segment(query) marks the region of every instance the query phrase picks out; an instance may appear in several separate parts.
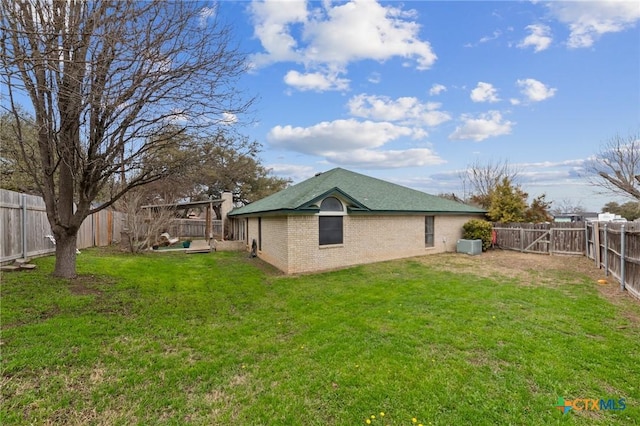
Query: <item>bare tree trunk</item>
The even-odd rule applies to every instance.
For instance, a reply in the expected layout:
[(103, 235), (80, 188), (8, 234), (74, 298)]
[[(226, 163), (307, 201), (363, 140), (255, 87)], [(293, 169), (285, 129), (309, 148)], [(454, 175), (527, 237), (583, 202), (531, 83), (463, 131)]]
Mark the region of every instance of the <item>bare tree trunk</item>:
[(60, 233), (53, 233), (56, 240), (56, 256), (55, 269), (53, 275), (62, 278), (76, 278), (76, 261), (77, 233), (69, 234), (64, 232)]
[[(74, 278), (76, 275), (75, 263), (76, 259), (75, 252), (76, 248), (77, 232), (79, 228), (79, 223), (76, 227), (75, 220), (83, 221), (86, 216), (79, 217), (78, 215), (74, 215), (74, 189), (75, 185), (72, 167), (67, 163), (73, 160), (70, 158), (62, 163), (60, 168), (58, 201), (55, 206), (47, 206), (47, 211), (57, 211), (59, 217), (54, 218), (54, 222), (49, 222), (59, 225), (54, 227), (59, 229), (58, 234), (54, 228), (54, 235), (56, 238), (56, 262), (53, 274), (55, 276), (65, 278)], [(51, 200), (44, 200), (47, 202), (51, 203)]]

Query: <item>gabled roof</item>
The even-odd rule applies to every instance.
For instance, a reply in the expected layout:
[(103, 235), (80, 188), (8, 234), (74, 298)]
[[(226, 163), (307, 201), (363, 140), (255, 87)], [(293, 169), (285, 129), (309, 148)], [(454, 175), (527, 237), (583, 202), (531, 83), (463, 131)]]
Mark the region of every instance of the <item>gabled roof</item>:
[(318, 202), (327, 196), (334, 195), (346, 201), (350, 213), (407, 213), (484, 214), (484, 210), (395, 184), (340, 168), (334, 168), (262, 199), (242, 207), (234, 209), (229, 215), (234, 216), (276, 214), (313, 213), (319, 211)]

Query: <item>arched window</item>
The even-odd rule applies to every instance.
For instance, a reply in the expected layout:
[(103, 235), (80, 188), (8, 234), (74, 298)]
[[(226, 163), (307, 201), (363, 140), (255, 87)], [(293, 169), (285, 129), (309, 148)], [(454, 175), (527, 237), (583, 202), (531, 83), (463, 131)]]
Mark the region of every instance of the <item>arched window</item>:
[(342, 212), (343, 210), (343, 206), (342, 204), (337, 198), (333, 197), (326, 197), (322, 202), (320, 206), (320, 210), (323, 211), (328, 211), (335, 212), (333, 211)]
[[(341, 244), (343, 243), (343, 215), (344, 209), (342, 203), (336, 197), (327, 197), (322, 201), (320, 206), (319, 227), (319, 246)], [(330, 214), (335, 211), (334, 215)]]

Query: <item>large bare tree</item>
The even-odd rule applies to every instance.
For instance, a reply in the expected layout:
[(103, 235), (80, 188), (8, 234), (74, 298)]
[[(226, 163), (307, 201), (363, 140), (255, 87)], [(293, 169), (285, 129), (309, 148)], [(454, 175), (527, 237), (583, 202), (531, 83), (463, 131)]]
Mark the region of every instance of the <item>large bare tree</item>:
[(502, 183), (505, 178), (511, 183), (516, 183), (519, 171), (516, 167), (512, 165), (506, 160), (493, 160), (483, 163), (476, 159), (473, 163), (469, 164), (466, 169), (459, 174), (463, 184), (464, 198), (470, 202), (476, 204), (485, 209), (489, 209), (491, 202), (491, 193)]
[(604, 143), (599, 152), (591, 159), (587, 161), (585, 169), (590, 182), (607, 192), (632, 198), (640, 201), (640, 129), (625, 135), (616, 134)]
[[(236, 87), (237, 78), (248, 69), (244, 56), (233, 43), (230, 27), (221, 22), (215, 8), (203, 8), (202, 3), (187, 1), (79, 0), (0, 0), (2, 38), (0, 48), (3, 84), (8, 88), (9, 110), (14, 112), (16, 124), (15, 138), (23, 145), (27, 135), (20, 129), (19, 110), (20, 96), (27, 95), (31, 102), (37, 135), (37, 149), (27, 164), (39, 163), (40, 169), (31, 171), (46, 204), (48, 218), (57, 242), (54, 276), (74, 277), (76, 236), (81, 223), (90, 214), (113, 204), (131, 189), (156, 180), (171, 173), (171, 164), (150, 168), (142, 159), (150, 157), (177, 136), (189, 131), (204, 133), (246, 111), (251, 103)], [(97, 196), (107, 193), (99, 206), (93, 203)], [(23, 150), (23, 156), (31, 156), (31, 151)]]

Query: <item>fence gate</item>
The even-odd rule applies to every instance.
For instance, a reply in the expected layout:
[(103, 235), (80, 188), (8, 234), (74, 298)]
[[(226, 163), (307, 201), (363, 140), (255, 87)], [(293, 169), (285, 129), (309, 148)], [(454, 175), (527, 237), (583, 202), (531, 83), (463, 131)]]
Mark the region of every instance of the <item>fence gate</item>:
[(550, 253), (550, 248), (551, 230), (536, 230), (523, 230), (525, 234), (523, 240), (526, 245), (530, 239), (535, 239), (530, 243), (522, 250), (523, 252), (542, 253)]
[(568, 254), (585, 255), (585, 231), (584, 224), (561, 223), (545, 224), (512, 223), (508, 224), (495, 223), (493, 228), (496, 233), (496, 243), (498, 247), (505, 249), (514, 250), (531, 253), (554, 254)]

